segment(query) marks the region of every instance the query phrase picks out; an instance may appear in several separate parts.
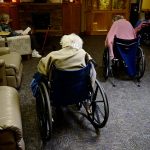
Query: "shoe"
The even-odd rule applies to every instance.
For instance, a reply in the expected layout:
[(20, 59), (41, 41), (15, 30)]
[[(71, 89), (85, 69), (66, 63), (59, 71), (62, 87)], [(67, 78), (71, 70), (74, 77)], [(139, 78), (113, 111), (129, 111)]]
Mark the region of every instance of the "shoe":
[(41, 58), (42, 56), (37, 52), (39, 51), (33, 50), (32, 53), (32, 57)]
[(88, 114), (92, 114), (92, 109), (91, 102), (90, 101), (86, 101), (84, 105), (86, 110)]
[(35, 49), (34, 48), (33, 53), (40, 53)]

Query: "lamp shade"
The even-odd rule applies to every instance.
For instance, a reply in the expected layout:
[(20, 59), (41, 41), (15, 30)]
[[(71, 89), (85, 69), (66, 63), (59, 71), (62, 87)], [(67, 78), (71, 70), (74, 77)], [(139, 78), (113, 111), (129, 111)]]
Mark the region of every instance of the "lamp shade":
[(141, 9), (143, 11), (149, 10), (150, 12), (150, 0), (142, 0)]

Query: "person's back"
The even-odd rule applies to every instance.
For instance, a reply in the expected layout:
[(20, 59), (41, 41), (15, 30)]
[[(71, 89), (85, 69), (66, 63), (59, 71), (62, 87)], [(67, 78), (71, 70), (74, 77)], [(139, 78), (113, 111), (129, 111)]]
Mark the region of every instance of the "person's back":
[(130, 22), (125, 19), (121, 19), (119, 20), (114, 22), (114, 26), (116, 26), (116, 32), (115, 33), (116, 37), (123, 39), (134, 39), (136, 36), (134, 29), (131, 24)]
[[(50, 52), (47, 56), (42, 58), (39, 62), (38, 66), (37, 67), (39, 73), (47, 76), (50, 71), (50, 74), (52, 70), (52, 66), (55, 65), (56, 68), (66, 70), (78, 70), (85, 67), (86, 66), (88, 61), (92, 59), (90, 55), (84, 50), (82, 48), (83, 42), (81, 38), (77, 35), (75, 34), (71, 34), (69, 35), (64, 35), (61, 39), (60, 44), (62, 45), (62, 49), (61, 49), (57, 51)], [(92, 63), (91, 71), (90, 72), (92, 85), (94, 85), (96, 77), (96, 72), (94, 67)]]
[(54, 65), (58, 68), (68, 70), (76, 70), (82, 68), (86, 66), (86, 55), (88, 60), (92, 59), (90, 55), (83, 50), (82, 47), (83, 42), (81, 38), (78, 36), (74, 34), (69, 34), (71, 35), (64, 35), (61, 40), (60, 44), (62, 45), (62, 49), (61, 49), (57, 51), (50, 52), (47, 56), (41, 59), (38, 65), (38, 71), (46, 76), (50, 68)]

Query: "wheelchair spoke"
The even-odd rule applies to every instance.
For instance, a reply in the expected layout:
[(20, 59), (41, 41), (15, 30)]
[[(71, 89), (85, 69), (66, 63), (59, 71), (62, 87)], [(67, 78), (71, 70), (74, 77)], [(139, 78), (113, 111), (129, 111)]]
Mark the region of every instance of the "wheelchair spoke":
[(40, 92), (39, 96), (37, 100), (37, 111), (39, 123), (39, 126), (41, 134), (42, 139), (43, 139), (46, 133), (46, 129), (45, 131), (46, 128), (45, 125), (46, 121), (45, 116), (45, 108), (44, 110), (45, 105), (44, 100), (44, 96), (42, 92), (41, 87), (39, 91)]
[(108, 104), (107, 97), (102, 86), (99, 84), (98, 80), (96, 80), (95, 87), (93, 90), (95, 92), (91, 94), (92, 98), (90, 99), (92, 99), (90, 107), (91, 105), (92, 109), (92, 112), (90, 113), (89, 114), (87, 110), (87, 112), (89, 119), (94, 126), (100, 128), (104, 127), (107, 121), (109, 113), (109, 109)]
[(105, 48), (103, 56), (103, 62), (102, 60), (103, 70), (103, 75), (105, 80), (107, 80), (109, 75), (110, 70), (109, 67), (109, 52), (108, 48)]
[(47, 91), (46, 85), (43, 83), (42, 82), (39, 86), (39, 97), (38, 95), (36, 103), (37, 109), (37, 114), (39, 123), (39, 127), (41, 135), (41, 137), (44, 142), (48, 139), (50, 138), (52, 129), (52, 124), (51, 111), (50, 104), (49, 95)]
[(136, 64), (137, 66), (137, 79), (139, 79), (143, 77), (145, 70), (145, 62), (146, 64), (145, 59), (144, 53), (142, 49), (142, 48), (139, 47), (138, 49), (137, 56)]

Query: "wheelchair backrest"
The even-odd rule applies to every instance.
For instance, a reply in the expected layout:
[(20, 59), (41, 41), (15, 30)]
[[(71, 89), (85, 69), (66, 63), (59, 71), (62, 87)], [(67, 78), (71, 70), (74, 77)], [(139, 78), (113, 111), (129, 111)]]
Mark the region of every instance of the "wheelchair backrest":
[(90, 72), (91, 64), (88, 64), (87, 66), (79, 70), (71, 71), (69, 71), (58, 69), (54, 67), (53, 67), (50, 80), (50, 98), (53, 106), (60, 106), (60, 105), (64, 106), (74, 104), (76, 104), (88, 98), (90, 89), (91, 87), (90, 76)]
[(120, 39), (116, 37), (114, 39), (114, 54), (115, 58), (123, 60), (123, 63), (124, 61), (126, 68), (125, 66), (128, 75), (132, 77), (134, 77), (135, 76), (137, 71), (136, 68), (136, 64), (137, 52), (139, 44), (139, 39), (137, 38), (129, 40), (125, 39)]

